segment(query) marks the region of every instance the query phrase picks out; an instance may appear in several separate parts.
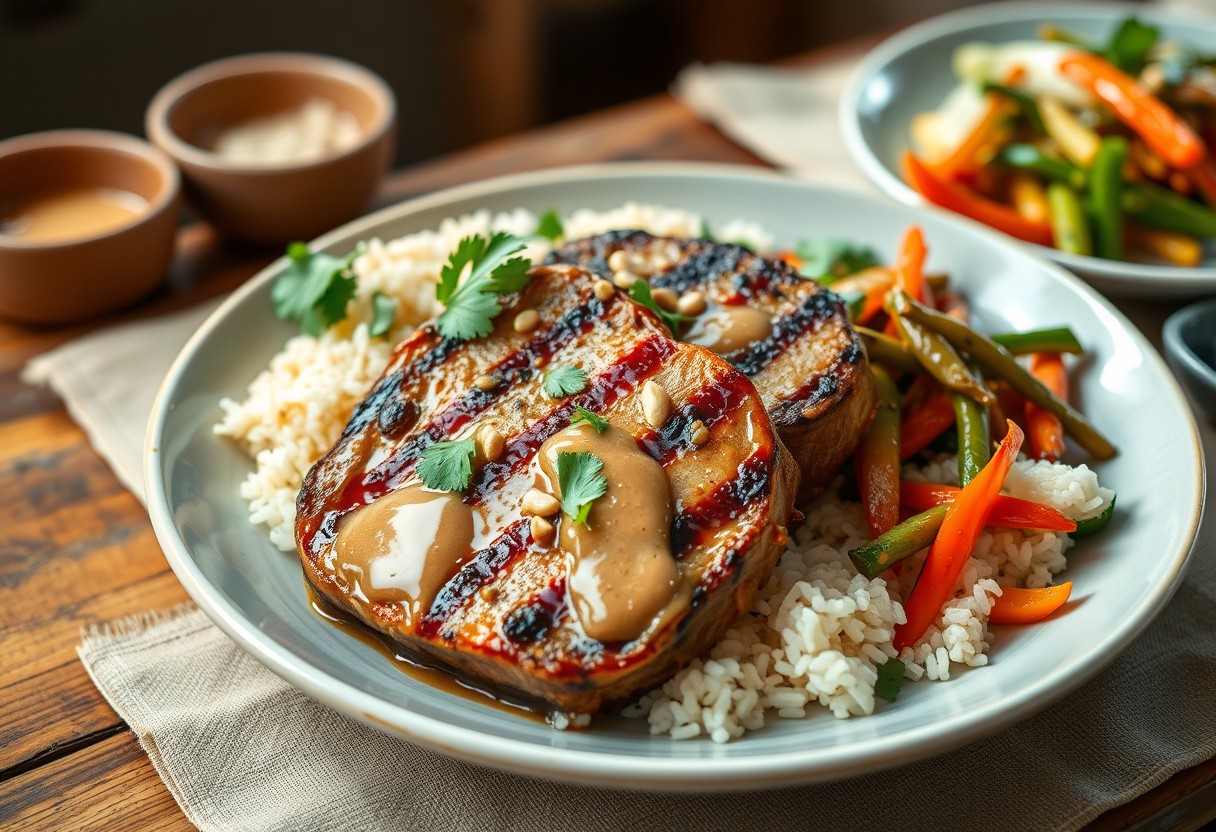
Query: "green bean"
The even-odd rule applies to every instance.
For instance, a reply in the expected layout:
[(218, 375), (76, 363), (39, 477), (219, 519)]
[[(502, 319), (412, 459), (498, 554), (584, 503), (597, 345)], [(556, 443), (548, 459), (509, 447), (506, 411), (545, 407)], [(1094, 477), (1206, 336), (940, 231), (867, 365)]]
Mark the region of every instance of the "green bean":
[(956, 393), (951, 393), (951, 399), (955, 413), (958, 439), (958, 468), (960, 485), (965, 486), (980, 472), (991, 456), (991, 448), (988, 418), (988, 410), (967, 397)]
[(861, 336), (871, 362), (882, 364), (893, 369), (909, 372), (921, 372), (922, 366), (908, 347), (896, 339), (879, 332), (860, 326), (854, 326), (854, 330)]
[(1156, 228), (1175, 231), (1201, 238), (1216, 238), (1216, 212), (1166, 188), (1146, 182), (1141, 182), (1127, 187), (1122, 194), (1121, 209), (1142, 224)]
[(940, 505), (909, 518), (871, 542), (850, 551), (849, 556), (859, 572), (868, 578), (874, 578), (896, 563), (932, 545), (946, 515), (947, 505)]
[(1055, 327), (1009, 333), (990, 335), (991, 340), (1004, 347), (1013, 355), (1025, 355), (1033, 353), (1051, 353), (1084, 354), (1084, 349), (1070, 328), (1066, 327)]
[(1047, 194), (1053, 240), (1057, 249), (1066, 252), (1079, 255), (1092, 255), (1092, 245), (1089, 224), (1080, 200), (1075, 191), (1060, 182), (1053, 182), (1048, 187)]
[(992, 394), (974, 374), (946, 339), (916, 323), (905, 319), (899, 314), (892, 312), (892, 319), (903, 340), (924, 369), (946, 387), (970, 397), (986, 406), (993, 398)]
[(997, 158), (1002, 164), (1036, 173), (1050, 179), (1061, 182), (1078, 191), (1083, 190), (1086, 184), (1086, 175), (1084, 171), (1064, 160), (1048, 155), (1034, 145), (1024, 144), (1010, 144), (1003, 149)]
[(982, 91), (986, 93), (995, 93), (1007, 97), (1018, 105), (1026, 116), (1035, 132), (1041, 135), (1045, 135), (1046, 131), (1036, 103), (1032, 97), (1007, 85), (986, 80), (982, 85)]
[(1121, 136), (1108, 136), (1103, 139), (1089, 172), (1088, 209), (1094, 223), (1095, 251), (1098, 256), (1113, 260), (1121, 260), (1123, 255), (1123, 242), (1121, 197), (1124, 187), (1123, 168), (1127, 153), (1127, 140)]
[(1057, 415), (1066, 431), (1099, 460), (1114, 456), (1116, 450), (1112, 443), (1107, 439), (1076, 410), (1055, 395), (1044, 385), (1019, 364), (1010, 352), (984, 335), (976, 332), (958, 320), (929, 309), (918, 303), (904, 291), (896, 289), (887, 297), (895, 313), (941, 336), (955, 347), (975, 360), (991, 375), (1005, 380), (1027, 399)]

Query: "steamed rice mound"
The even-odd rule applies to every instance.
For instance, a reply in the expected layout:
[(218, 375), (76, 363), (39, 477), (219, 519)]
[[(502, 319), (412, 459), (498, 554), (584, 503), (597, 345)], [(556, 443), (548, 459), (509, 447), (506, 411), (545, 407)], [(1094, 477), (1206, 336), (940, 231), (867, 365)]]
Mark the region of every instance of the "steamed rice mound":
[[(624, 710), (626, 716), (646, 718), (651, 733), (681, 739), (704, 736), (721, 743), (763, 726), (769, 717), (798, 718), (823, 709), (840, 719), (874, 712), (877, 668), (893, 657), (904, 662), (906, 679), (946, 680), (963, 668), (987, 665), (990, 644), (987, 624), (992, 602), (1004, 586), (1044, 587), (1065, 567), (1069, 536), (1025, 530), (985, 529), (942, 615), (918, 643), (897, 655), (892, 645), (895, 626), (905, 621), (901, 600), (909, 592), (925, 553), (912, 558), (898, 585), (857, 575), (847, 551), (870, 540), (861, 505), (840, 499), (834, 488), (804, 509), (806, 517), (752, 607), (711, 651)], [(528, 211), (494, 214), (484, 211), (445, 221), (437, 228), (390, 241), (371, 240), (353, 264), (359, 284), (346, 320), (317, 337), (293, 336), (249, 387), (243, 400), (224, 399), (215, 433), (231, 438), (253, 461), (253, 469), (239, 487), (254, 524), (266, 527), (271, 542), (282, 551), (294, 550), (295, 499), (308, 468), (336, 442), (352, 410), (386, 367), (395, 343), (442, 310), (433, 294), (441, 266), (462, 237), (502, 230), (527, 237), (539, 219)], [(1087, 467), (1023, 460), (1016, 463), (1006, 482), (1006, 493), (1052, 506), (1073, 520), (1100, 515), (1113, 496)], [(699, 214), (649, 205), (630, 204), (608, 211), (579, 210), (562, 220), (568, 240), (632, 227), (663, 236), (696, 237), (703, 225)], [(371, 296), (377, 290), (399, 300), (394, 330), (384, 339), (370, 338)], [(734, 222), (717, 229), (719, 238), (737, 240), (759, 251), (772, 250), (773, 237), (756, 223)], [(957, 485), (957, 461), (944, 455), (924, 465), (904, 468), (906, 478)], [(525, 253), (534, 259), (544, 258), (551, 244), (536, 239)]]

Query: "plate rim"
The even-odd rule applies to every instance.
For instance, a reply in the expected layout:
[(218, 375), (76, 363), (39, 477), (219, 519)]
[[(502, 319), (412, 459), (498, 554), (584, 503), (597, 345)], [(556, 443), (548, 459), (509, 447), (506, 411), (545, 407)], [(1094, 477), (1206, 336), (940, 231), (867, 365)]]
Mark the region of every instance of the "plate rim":
[[(837, 107), (838, 125), (850, 157), (871, 184), (891, 199), (916, 208), (931, 205), (884, 164), (863, 135), (858, 103), (876, 73), (910, 50), (934, 40), (976, 26), (1073, 15), (1101, 20), (1120, 11), (1146, 19), (1182, 23), (1198, 20), (1212, 29), (1212, 19), (1186, 9), (1168, 8), (1121, 1), (1055, 4), (1038, 0), (1010, 0), (946, 12), (913, 25), (889, 37), (870, 50), (850, 72)], [(1110, 292), (1129, 295), (1164, 292), (1177, 296), (1192, 296), (1216, 290), (1216, 266), (1181, 267), (1113, 261), (1093, 256), (1075, 254), (1009, 237), (1013, 241), (1073, 271), (1084, 273)]]
[[(359, 721), (445, 755), (505, 771), (565, 782), (611, 788), (674, 792), (731, 791), (834, 780), (904, 764), (953, 749), (1013, 725), (1078, 688), (1111, 663), (1161, 612), (1180, 584), (1195, 543), (1206, 491), (1206, 470), (1195, 416), (1176, 380), (1147, 338), (1115, 307), (1090, 286), (1035, 252), (1019, 249), (1117, 321), (1164, 379), (1176, 405), (1186, 415), (1195, 462), (1188, 474), (1197, 484), (1181, 549), (1174, 554), (1168, 578), (1143, 597), (1129, 616), (1083, 657), (1048, 671), (1033, 684), (982, 708), (889, 735), (849, 742), (843, 759), (839, 746), (744, 756), (720, 755), (674, 760), (546, 746), (492, 735), (416, 713), (364, 692), (280, 648), (212, 589), (175, 529), (161, 469), (164, 426), (172, 407), (170, 395), (210, 334), (229, 313), (276, 276), (287, 258), (278, 258), (239, 287), (213, 311), (178, 353), (157, 394), (146, 434), (144, 464), (145, 500), (155, 533), (170, 566), (197, 606), (250, 656), (306, 695)], [(879, 203), (882, 197), (747, 165), (668, 162), (609, 162), (518, 173), (460, 185), (388, 206), (322, 235), (309, 246), (317, 251), (385, 223), (460, 200), (528, 187), (578, 180), (588, 182), (629, 175), (719, 178), (724, 181), (761, 180)], [(968, 226), (997, 247), (1019, 247), (984, 225), (933, 207), (911, 206), (949, 224)]]

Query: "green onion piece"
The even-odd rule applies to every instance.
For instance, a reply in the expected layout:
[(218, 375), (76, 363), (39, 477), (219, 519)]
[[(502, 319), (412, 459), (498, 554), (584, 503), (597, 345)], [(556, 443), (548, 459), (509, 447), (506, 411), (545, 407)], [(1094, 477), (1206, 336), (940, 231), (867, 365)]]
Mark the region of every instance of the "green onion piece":
[(848, 555), (860, 573), (868, 578), (874, 578), (890, 567), (932, 544), (945, 518), (947, 505), (934, 507), (899, 524), (873, 541), (850, 551)]

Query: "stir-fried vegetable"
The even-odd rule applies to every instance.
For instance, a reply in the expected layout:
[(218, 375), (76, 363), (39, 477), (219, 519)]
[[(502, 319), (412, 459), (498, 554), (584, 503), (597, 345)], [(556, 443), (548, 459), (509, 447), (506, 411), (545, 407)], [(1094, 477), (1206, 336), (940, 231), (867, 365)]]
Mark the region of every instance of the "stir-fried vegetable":
[(954, 69), (961, 82), (936, 111), (916, 116), (911, 137), (919, 152), (902, 160), (904, 179), (926, 200), (989, 225), (1012, 236), (1074, 254), (1114, 259), (1153, 259), (1181, 267), (1202, 263), (1205, 241), (1216, 238), (1216, 106), (1216, 60), (1182, 44), (1163, 43), (1158, 29), (1130, 17), (1120, 23), (1106, 40), (1066, 34), (1049, 24), (1041, 28), (1039, 41), (964, 44), (954, 54)]
[[(928, 373), (945, 386), (985, 404), (991, 399), (991, 393), (973, 373), (947, 340), (936, 333), (903, 317), (899, 312), (893, 311), (892, 318), (901, 337), (909, 346), (913, 354)], [(898, 292), (898, 297), (911, 298), (906, 293)]]
[(908, 413), (902, 424), (900, 436), (901, 459), (908, 460), (926, 448), (942, 433), (955, 423), (955, 411), (950, 393), (939, 387), (917, 407)]
[[(1026, 424), (1031, 458), (1058, 461), (1064, 454), (1064, 432), (1059, 416), (1031, 402), (1026, 408)], [(1034, 354), (1031, 361), (1031, 374), (1062, 401), (1067, 401), (1068, 391), (1067, 372), (1059, 354)]]
[(888, 374), (879, 367), (873, 367), (872, 371), (879, 402), (877, 411), (855, 454), (856, 478), (870, 529), (876, 538), (897, 524), (899, 512), (900, 436), (900, 396), (897, 388)]
[(1055, 586), (1042, 588), (1026, 589), (1014, 587), (1003, 587), (1001, 595), (994, 599), (989, 618), (990, 623), (999, 624), (1024, 624), (1038, 622), (1060, 609), (1067, 601), (1071, 592), (1071, 581)]
[(1008, 350), (957, 320), (928, 309), (907, 295), (896, 290), (891, 293), (891, 302), (896, 313), (904, 318), (938, 334), (979, 363), (991, 374), (1008, 382), (1029, 401), (1041, 406), (1059, 417), (1067, 433), (1074, 436), (1085, 449), (1099, 459), (1105, 459), (1115, 455), (1114, 445), (1068, 403), (1061, 400), (1019, 364)]
[[(988, 516), (989, 525), (1016, 528), (1036, 529), (1066, 533), (1075, 532), (1077, 525), (1056, 509), (1046, 505), (1001, 494), (996, 500)], [(908, 510), (922, 512), (934, 507), (946, 505), (955, 501), (960, 489), (954, 486), (903, 480), (900, 485), (901, 505)]]
[(904, 604), (906, 622), (896, 627), (894, 646), (897, 652), (916, 643), (937, 617), (943, 605), (949, 598), (1003, 485), (1004, 480), (1021, 447), (1023, 434), (1016, 424), (1010, 423), (1007, 435), (990, 461), (968, 485), (961, 489), (954, 502), (947, 506), (944, 519), (931, 547), (915, 587)]
[(965, 485), (976, 476), (991, 456), (987, 409), (969, 397), (954, 393), (951, 397), (958, 436), (958, 468), (960, 484)]

